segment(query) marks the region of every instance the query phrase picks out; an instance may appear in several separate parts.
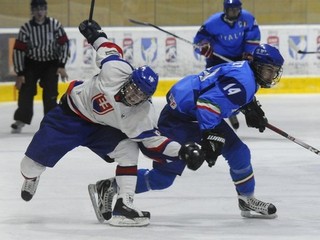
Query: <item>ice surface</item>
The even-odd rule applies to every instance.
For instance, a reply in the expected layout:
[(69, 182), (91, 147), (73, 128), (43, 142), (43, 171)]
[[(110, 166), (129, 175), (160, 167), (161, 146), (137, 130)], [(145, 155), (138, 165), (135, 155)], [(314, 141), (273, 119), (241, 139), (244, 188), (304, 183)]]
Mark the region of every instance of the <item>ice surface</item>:
[[(0, 103), (1, 116), (0, 144), (0, 240), (22, 240), (47, 240), (74, 239), (78, 240), (99, 239), (117, 240), (122, 239), (170, 240), (243, 239), (319, 239), (320, 229), (320, 157), (268, 129), (262, 134), (255, 129), (250, 129), (245, 126), (243, 115), (239, 116), (240, 126), (238, 133), (252, 151), (252, 159), (256, 180), (256, 198), (274, 203), (278, 209), (278, 218), (273, 220), (243, 219), (237, 206), (236, 193), (229, 175), (227, 165), (223, 158), (218, 159), (216, 166), (209, 168), (204, 164), (198, 172), (186, 170), (182, 177), (178, 177), (172, 187), (162, 191), (156, 191), (135, 195), (135, 205), (141, 209), (151, 211), (151, 223), (148, 227), (134, 228), (118, 228), (97, 222), (87, 191), (87, 185), (103, 178), (114, 176), (115, 164), (108, 164), (101, 160), (86, 148), (78, 148), (69, 153), (52, 169), (48, 169), (42, 174), (36, 195), (29, 203), (20, 199), (20, 191), (23, 179), (19, 171), (19, 165), (25, 150), (37, 128), (42, 117), (42, 103), (35, 104), (35, 114), (32, 124), (24, 128), (21, 134), (9, 134), (16, 103)], [(316, 148), (320, 150), (320, 95), (263, 95), (258, 97), (268, 118), (270, 123)], [(150, 167), (152, 162), (148, 159), (141, 156), (139, 167)], [(164, 98), (156, 98), (154, 101), (159, 111), (164, 103)]]

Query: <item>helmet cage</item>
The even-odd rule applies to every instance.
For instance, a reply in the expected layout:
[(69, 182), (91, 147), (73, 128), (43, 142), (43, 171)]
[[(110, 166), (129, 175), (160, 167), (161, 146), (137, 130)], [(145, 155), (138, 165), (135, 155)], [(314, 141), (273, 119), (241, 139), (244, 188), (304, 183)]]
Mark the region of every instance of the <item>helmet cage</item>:
[(131, 77), (130, 80), (125, 83), (124, 84), (121, 88), (119, 92), (121, 101), (123, 103), (127, 106), (134, 106), (139, 104), (149, 99), (151, 97), (147, 95), (132, 81)]
[(282, 66), (277, 66), (270, 64), (265, 64), (253, 61), (253, 63), (252, 63), (257, 83), (263, 88), (270, 88), (277, 84), (279, 82), (282, 75), (283, 70)]
[(225, 0), (224, 3), (224, 8), (225, 18), (230, 21), (236, 21), (239, 17), (241, 13), (242, 8), (242, 4), (240, 0)]

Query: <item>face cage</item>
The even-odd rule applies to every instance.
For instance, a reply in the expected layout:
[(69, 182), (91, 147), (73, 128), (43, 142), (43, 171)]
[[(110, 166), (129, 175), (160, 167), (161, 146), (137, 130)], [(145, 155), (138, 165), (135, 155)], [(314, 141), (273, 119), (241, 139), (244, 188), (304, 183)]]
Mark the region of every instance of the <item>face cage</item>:
[[(241, 13), (241, 7), (227, 7), (225, 10), (225, 16), (227, 20), (232, 21), (236, 21), (239, 17)], [(232, 16), (229, 15), (230, 11), (232, 13), (235, 13), (233, 12), (238, 11), (237, 15), (234, 15), (232, 14)]]
[(131, 80), (130, 80), (124, 84), (120, 90), (121, 98), (121, 102), (125, 104), (127, 106), (134, 106), (146, 101), (147, 100), (151, 97), (149, 96), (148, 96)]
[(279, 82), (282, 75), (283, 69), (282, 67), (277, 66), (270, 64), (260, 64), (254, 63), (253, 65), (255, 72), (256, 79), (259, 85), (263, 88), (270, 88), (274, 86)]

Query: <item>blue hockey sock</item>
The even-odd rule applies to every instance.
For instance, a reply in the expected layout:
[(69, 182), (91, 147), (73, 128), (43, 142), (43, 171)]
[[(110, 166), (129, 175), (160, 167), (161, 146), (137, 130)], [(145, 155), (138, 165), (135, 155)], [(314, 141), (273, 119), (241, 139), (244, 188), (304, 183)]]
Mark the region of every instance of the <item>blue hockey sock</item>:
[(250, 164), (247, 168), (238, 170), (231, 169), (230, 172), (232, 178), (236, 188), (237, 192), (242, 195), (252, 195), (254, 192), (255, 185), (255, 181), (252, 167)]
[(145, 192), (151, 190), (161, 190), (167, 188), (173, 184), (174, 180), (177, 175), (169, 172), (161, 171), (157, 169), (150, 169), (152, 170), (144, 169), (139, 169), (138, 171), (137, 178), (136, 193), (140, 193)]

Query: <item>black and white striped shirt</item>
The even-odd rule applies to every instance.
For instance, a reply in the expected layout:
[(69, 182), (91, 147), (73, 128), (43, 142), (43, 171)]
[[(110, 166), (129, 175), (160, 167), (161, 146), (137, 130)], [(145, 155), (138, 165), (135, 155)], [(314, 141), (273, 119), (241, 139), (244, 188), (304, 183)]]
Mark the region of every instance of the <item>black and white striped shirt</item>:
[(50, 17), (46, 17), (45, 22), (41, 25), (37, 23), (32, 19), (24, 24), (20, 29), (18, 36), (15, 42), (13, 53), (13, 58), (14, 68), (15, 72), (19, 75), (23, 75), (25, 66), (25, 57), (33, 60), (42, 62), (56, 60), (58, 61), (58, 67), (64, 67), (67, 61), (69, 48), (67, 35), (60, 22), (56, 19)]

